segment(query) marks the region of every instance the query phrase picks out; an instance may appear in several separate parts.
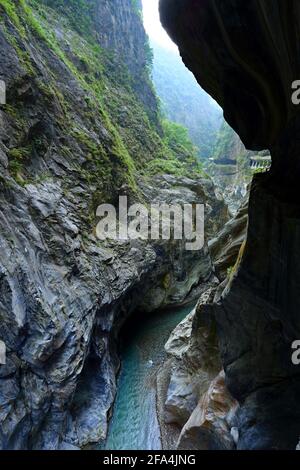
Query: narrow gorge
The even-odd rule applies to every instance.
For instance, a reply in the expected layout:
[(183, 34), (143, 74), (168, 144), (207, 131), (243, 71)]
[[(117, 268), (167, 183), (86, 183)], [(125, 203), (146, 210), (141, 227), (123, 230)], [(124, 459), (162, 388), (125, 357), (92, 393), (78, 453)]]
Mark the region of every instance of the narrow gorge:
[[(299, 199), (296, 188), (299, 166), (297, 159), (298, 108), (291, 101), (291, 83), (300, 76), (299, 45), (300, 8), (297, 2), (257, 0), (162, 0), (153, 2), (158, 16), (158, 2), (162, 24), (179, 49), (181, 59), (159, 29), (160, 46), (148, 37), (146, 0), (0, 0), (0, 81), (6, 92), (0, 99), (0, 450), (189, 450), (296, 449), (300, 434), (297, 399), (299, 367), (291, 362), (291, 344), (300, 337), (298, 306)], [(99, 237), (100, 206), (106, 216), (111, 206), (121, 220), (120, 200), (138, 212), (137, 237)], [(204, 206), (204, 242), (198, 250), (188, 250), (186, 237), (176, 239), (176, 211)], [(167, 235), (163, 230), (151, 238), (143, 237), (142, 214), (153, 206), (172, 208)], [(145, 228), (151, 231), (156, 215), (152, 211)], [(118, 218), (116, 234), (123, 228)]]

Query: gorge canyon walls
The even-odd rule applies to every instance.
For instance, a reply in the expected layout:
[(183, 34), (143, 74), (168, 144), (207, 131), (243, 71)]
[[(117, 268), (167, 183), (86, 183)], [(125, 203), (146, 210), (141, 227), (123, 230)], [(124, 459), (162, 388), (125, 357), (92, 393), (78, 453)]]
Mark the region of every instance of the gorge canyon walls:
[(226, 120), (240, 136), (248, 150), (270, 150), (272, 157), (272, 169), (265, 174), (256, 175), (252, 184), (249, 206), (249, 225), (246, 244), (238, 267), (218, 302), (211, 305), (211, 311), (216, 321), (222, 360), (226, 376), (226, 383), (233, 397), (238, 400), (240, 406), (237, 416), (238, 437), (236, 441), (238, 449), (295, 449), (299, 439), (300, 427), (300, 411), (298, 400), (300, 390), (299, 367), (292, 364), (291, 343), (300, 337), (299, 293), (300, 283), (300, 231), (299, 178), (300, 174), (299, 143), (300, 109), (291, 102), (292, 82), (300, 78), (300, 6), (298, 1), (236, 0), (160, 0), (161, 22), (179, 47), (184, 63), (194, 74), (199, 83), (223, 107)]
[[(150, 203), (154, 196), (160, 200), (207, 204), (211, 235), (229, 218), (224, 203), (216, 198), (211, 182), (189, 168), (185, 173), (185, 162), (181, 151), (181, 159), (165, 144), (160, 123), (159, 108), (150, 80), (147, 40), (139, 10), (139, 2), (100, 0), (85, 2), (74, 0), (12, 1), (0, 0), (0, 78), (6, 82), (8, 103), (0, 106), (0, 339), (6, 343), (6, 364), (0, 366), (0, 448), (5, 449), (75, 449), (105, 439), (109, 411), (114, 400), (119, 359), (116, 352), (119, 328), (127, 317), (139, 306), (149, 310), (181, 302), (212, 275), (212, 265), (207, 246), (196, 255), (182, 251), (181, 244), (163, 243), (100, 241), (95, 236), (97, 206), (103, 203), (117, 204), (119, 195), (126, 195), (130, 202)], [(147, 170), (154, 159), (160, 163), (173, 162), (177, 175), (154, 175)]]

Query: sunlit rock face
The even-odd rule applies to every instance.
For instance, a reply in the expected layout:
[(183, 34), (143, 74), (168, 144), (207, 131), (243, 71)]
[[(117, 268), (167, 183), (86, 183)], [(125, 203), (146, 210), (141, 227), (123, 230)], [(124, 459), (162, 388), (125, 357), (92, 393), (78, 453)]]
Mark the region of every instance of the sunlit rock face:
[(270, 1), (218, 0), (161, 0), (160, 5), (162, 23), (179, 47), (183, 60), (195, 75), (198, 81), (223, 107), (226, 119), (239, 134), (247, 148), (255, 150), (270, 148), (273, 162), (271, 172), (255, 176), (252, 186), (249, 207), (249, 225), (246, 245), (243, 249), (240, 263), (220, 300), (213, 308), (217, 323), (223, 363), (230, 392), (241, 404), (237, 417), (239, 438), (237, 444), (238, 449), (294, 449), (298, 441), (300, 425), (300, 409), (297, 399), (300, 390), (299, 367), (292, 364), (292, 342), (300, 337), (299, 293), (300, 285), (300, 210), (298, 188), (300, 172), (299, 153), (300, 108), (292, 104), (292, 82), (300, 78), (300, 2), (279, 0)]

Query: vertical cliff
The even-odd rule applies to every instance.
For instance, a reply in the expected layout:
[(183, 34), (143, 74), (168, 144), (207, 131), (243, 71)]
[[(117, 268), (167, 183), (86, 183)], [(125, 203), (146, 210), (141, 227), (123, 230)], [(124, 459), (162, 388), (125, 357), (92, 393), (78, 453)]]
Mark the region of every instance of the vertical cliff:
[[(116, 350), (119, 328), (129, 315), (148, 298), (148, 309), (181, 302), (211, 276), (212, 267), (207, 245), (197, 255), (184, 253), (182, 244), (150, 243), (139, 241), (100, 241), (95, 237), (96, 209), (102, 203), (118, 203), (118, 195), (128, 195), (129, 203), (142, 201), (148, 203), (155, 198), (194, 202), (205, 199), (211, 211), (215, 210), (219, 223), (225, 211), (222, 201), (216, 201), (212, 183), (202, 178), (192, 157), (187, 162), (167, 145), (158, 118), (158, 108), (149, 79), (146, 37), (136, 2), (91, 0), (0, 0), (0, 79), (6, 82), (8, 103), (0, 106), (0, 339), (6, 343), (7, 363), (0, 366), (0, 448), (5, 449), (53, 449), (78, 448), (105, 438), (108, 414), (114, 400), (119, 362)], [(167, 180), (150, 172), (149, 167), (153, 161), (170, 164), (177, 176)], [(186, 174), (196, 177), (197, 181), (183, 179)]]
[(118, 56), (120, 60), (127, 65), (132, 77), (132, 84), (137, 95), (144, 105), (151, 120), (158, 124), (157, 109), (158, 104), (152, 83), (149, 78), (149, 74), (152, 64), (152, 54), (148, 38), (145, 32), (142, 21), (142, 6), (140, 0), (116, 0), (112, 2), (104, 0), (97, 0), (95, 10), (95, 27), (100, 45)]
[[(251, 168), (251, 159), (255, 158), (259, 160), (261, 158), (270, 159), (269, 151), (253, 151), (247, 150), (235, 131), (224, 121), (222, 126), (217, 136), (212, 156), (212, 160), (206, 168), (208, 172), (213, 179), (215, 183), (220, 189), (227, 203), (232, 211), (236, 212), (240, 206), (242, 200), (246, 193), (254, 173), (256, 169)], [(268, 169), (269, 162), (266, 161), (266, 169)], [(262, 167), (256, 171), (263, 171)]]
[(295, 449), (299, 438), (300, 414), (298, 399), (300, 386), (299, 367), (291, 362), (291, 343), (300, 336), (299, 297), (299, 231), (300, 215), (298, 185), (300, 173), (299, 144), (300, 109), (291, 101), (291, 85), (300, 75), (300, 6), (298, 1), (236, 0), (221, 1), (160, 0), (162, 22), (179, 47), (183, 59), (198, 81), (223, 107), (226, 120), (240, 136), (246, 147), (252, 150), (270, 149), (273, 164), (269, 173), (255, 176), (252, 186), (249, 207), (249, 226), (247, 240), (240, 262), (221, 298), (211, 308), (216, 321), (227, 385), (241, 406), (237, 415), (238, 431), (236, 441), (238, 449)]

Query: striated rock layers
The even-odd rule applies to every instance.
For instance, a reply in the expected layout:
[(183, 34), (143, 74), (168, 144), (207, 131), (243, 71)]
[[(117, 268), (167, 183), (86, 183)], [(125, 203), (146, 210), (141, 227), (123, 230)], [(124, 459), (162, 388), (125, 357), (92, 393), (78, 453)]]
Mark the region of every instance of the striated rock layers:
[(215, 273), (220, 281), (224, 281), (229, 273), (230, 275), (236, 266), (236, 265), (241, 248), (246, 239), (248, 222), (248, 198), (246, 198), (237, 213), (235, 217), (229, 220), (215, 238), (211, 239), (209, 243), (210, 254), (214, 263)]
[[(207, 181), (162, 177), (152, 180), (140, 176), (147, 162), (168, 150), (159, 138), (158, 109), (146, 71), (145, 33), (138, 12), (130, 0), (82, 2), (54, 0), (13, 2), (0, 0), (0, 77), (7, 85), (7, 105), (0, 106), (0, 340), (6, 342), (7, 364), (0, 366), (0, 448), (5, 449), (42, 449), (77, 448), (104, 438), (107, 430), (107, 417), (115, 396), (115, 377), (119, 364), (116, 349), (119, 328), (131, 312), (144, 306), (149, 310), (184, 301), (188, 295), (197, 295), (199, 284), (212, 276), (212, 265), (207, 246), (196, 254), (183, 250), (183, 243), (155, 242), (102, 242), (95, 237), (96, 209), (102, 203), (118, 204), (118, 195), (128, 195), (129, 203), (138, 202), (150, 203), (154, 193), (159, 201), (207, 203), (207, 211), (218, 223), (212, 221), (207, 227), (211, 235), (227, 220), (226, 207), (214, 197), (213, 187)], [(139, 90), (132, 87), (137, 75), (146, 102), (139, 100)], [(101, 23), (94, 36), (91, 25), (95, 19)], [(93, 14), (83, 8), (84, 4), (98, 8)], [(124, 51), (115, 50), (121, 42)], [(122, 63), (126, 54), (127, 67)]]
[(300, 338), (299, 294), (300, 282), (300, 207), (298, 189), (300, 173), (299, 145), (300, 108), (291, 103), (291, 83), (300, 77), (300, 6), (298, 1), (269, 0), (213, 0), (161, 0), (160, 4), (162, 23), (178, 45), (184, 62), (193, 72), (197, 80), (223, 107), (226, 120), (240, 136), (246, 147), (252, 150), (270, 149), (273, 164), (269, 173), (255, 176), (252, 185), (249, 206), (249, 225), (246, 245), (240, 264), (219, 301), (210, 307), (216, 320), (222, 360), (226, 375), (226, 383), (233, 397), (238, 400), (240, 407), (236, 417), (238, 430), (237, 449), (295, 449), (299, 440), (300, 424), (300, 410), (298, 398), (300, 390), (300, 368), (291, 363), (291, 341)]
[(236, 412), (238, 408), (238, 403), (231, 395), (225, 383), (225, 375), (222, 367), (215, 319), (213, 313), (213, 302), (218, 300), (223, 289), (216, 278), (212, 278), (204, 285), (202, 284), (203, 289), (196, 307), (177, 327), (172, 333), (165, 347), (167, 358), (158, 375), (158, 407), (162, 432), (163, 447), (167, 449), (194, 450), (235, 449), (236, 441), (233, 437), (236, 433)]
[[(95, 8), (95, 27), (97, 31), (98, 39), (102, 47), (114, 52), (128, 67), (132, 76), (132, 84), (139, 98), (142, 102), (151, 120), (158, 122), (156, 112), (157, 103), (154, 89), (149, 84), (147, 67), (151, 58), (145, 54), (145, 47), (148, 43), (148, 38), (145, 32), (142, 21), (140, 21), (142, 10), (141, 0), (115, 0), (112, 2), (105, 0), (97, 0)], [(148, 46), (147, 54), (151, 54), (150, 50), (150, 46)]]

